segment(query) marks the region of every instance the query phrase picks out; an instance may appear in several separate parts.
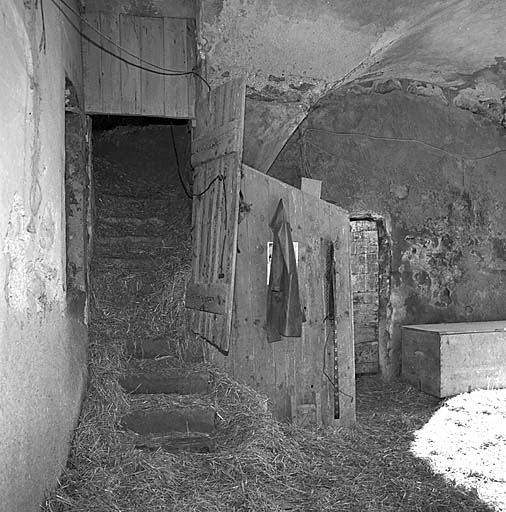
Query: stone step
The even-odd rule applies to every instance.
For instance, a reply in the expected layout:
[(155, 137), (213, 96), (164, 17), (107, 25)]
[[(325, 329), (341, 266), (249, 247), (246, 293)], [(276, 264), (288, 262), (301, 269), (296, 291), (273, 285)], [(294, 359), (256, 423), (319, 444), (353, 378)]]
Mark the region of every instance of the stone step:
[(123, 236), (127, 235), (140, 236), (161, 236), (167, 231), (167, 222), (157, 217), (138, 218), (136, 217), (104, 217), (99, 219), (98, 223), (97, 234), (98, 237), (111, 236)]
[(95, 242), (95, 255), (98, 257), (109, 257), (131, 259), (153, 257), (167, 252), (174, 249), (168, 246), (166, 238), (160, 237), (136, 236), (126, 236), (112, 237), (108, 237), (98, 238)]
[(168, 199), (146, 198), (141, 198), (115, 195), (111, 194), (100, 194), (97, 196), (96, 207), (99, 218), (114, 217), (124, 217), (143, 218), (164, 217), (169, 214)]
[(182, 406), (159, 405), (153, 404), (152, 407), (134, 409), (122, 418), (121, 424), (125, 428), (139, 434), (144, 435), (156, 434), (163, 435), (169, 435), (174, 432), (191, 433), (213, 434), (216, 428), (215, 423), (216, 414), (212, 407), (208, 406)]
[(92, 269), (95, 271), (103, 271), (114, 270), (123, 273), (137, 273), (141, 276), (145, 276), (149, 277), (153, 272), (153, 270), (163, 265), (164, 259), (160, 256), (153, 257), (149, 256), (144, 258), (135, 258), (131, 259), (120, 257), (98, 256), (95, 252), (92, 264)]
[(119, 380), (121, 385), (127, 392), (134, 394), (178, 394), (183, 395), (208, 393), (210, 389), (211, 376), (207, 370), (196, 368), (182, 368), (174, 367), (171, 359), (166, 358), (157, 360), (131, 360), (125, 376)]
[(172, 453), (188, 452), (197, 453), (207, 453), (214, 452), (216, 447), (215, 441), (211, 436), (202, 434), (178, 436), (172, 435), (167, 436), (151, 435), (142, 435), (136, 434), (134, 441), (134, 447), (152, 451), (161, 450)]
[(138, 339), (134, 345), (131, 341), (127, 343), (127, 352), (132, 355), (138, 358), (151, 359), (167, 356), (173, 356), (173, 350), (170, 349), (170, 344), (168, 338), (165, 336), (155, 338), (146, 338), (139, 340)]

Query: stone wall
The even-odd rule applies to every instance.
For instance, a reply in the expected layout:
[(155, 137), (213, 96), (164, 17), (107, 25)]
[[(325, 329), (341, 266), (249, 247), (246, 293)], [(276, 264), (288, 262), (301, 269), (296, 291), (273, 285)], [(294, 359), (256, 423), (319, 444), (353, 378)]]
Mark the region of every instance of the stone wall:
[(82, 100), (80, 45), (79, 35), (52, 2), (41, 3), (34, 0), (8, 0), (0, 3), (0, 65), (2, 72), (0, 83), (0, 109), (3, 121), (0, 126), (0, 386), (0, 511), (5, 512), (37, 510), (46, 490), (54, 486), (67, 456), (71, 434), (77, 418), (85, 382), (87, 337), (82, 315), (73, 316), (67, 309), (66, 280), (64, 169), (65, 161), (65, 75), (75, 84), (77, 100)]
[(384, 373), (389, 376), (397, 375), (399, 370), (400, 328), (402, 324), (503, 319), (506, 300), (506, 175), (506, 141), (504, 129), (496, 119), (470, 109), (463, 109), (454, 101), (461, 92), (454, 89), (444, 90), (425, 82), (408, 80), (364, 80), (327, 94), (310, 114), (291, 139), (272, 167), (272, 175), (298, 187), (300, 175), (323, 180), (322, 198), (348, 209), (352, 216), (382, 218), (391, 241), (390, 260), (379, 265), (391, 265), (390, 281), (383, 288), (389, 290), (380, 351), (385, 357)]

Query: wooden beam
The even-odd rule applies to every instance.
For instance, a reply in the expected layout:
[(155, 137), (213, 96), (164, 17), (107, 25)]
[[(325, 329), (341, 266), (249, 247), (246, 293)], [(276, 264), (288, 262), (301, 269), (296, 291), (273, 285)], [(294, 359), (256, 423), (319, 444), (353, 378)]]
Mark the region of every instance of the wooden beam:
[(144, 2), (139, 2), (131, 0), (85, 0), (84, 5), (84, 13), (97, 12), (104, 12), (137, 16), (163, 17), (196, 19), (196, 14), (198, 10), (196, 0), (152, 0)]

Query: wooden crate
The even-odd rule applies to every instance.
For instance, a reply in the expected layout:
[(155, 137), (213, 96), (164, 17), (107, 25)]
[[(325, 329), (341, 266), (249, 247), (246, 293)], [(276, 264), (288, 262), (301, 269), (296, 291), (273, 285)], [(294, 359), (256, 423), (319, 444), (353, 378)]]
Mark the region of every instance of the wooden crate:
[(442, 398), (477, 389), (506, 388), (506, 321), (436, 324), (402, 326), (402, 378), (426, 393)]

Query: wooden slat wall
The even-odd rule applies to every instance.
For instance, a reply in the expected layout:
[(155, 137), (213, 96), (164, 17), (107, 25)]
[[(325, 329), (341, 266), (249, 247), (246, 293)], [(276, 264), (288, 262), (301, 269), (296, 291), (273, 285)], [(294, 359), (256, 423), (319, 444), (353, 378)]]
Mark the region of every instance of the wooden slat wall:
[[(188, 119), (194, 117), (195, 88), (194, 75), (178, 76), (164, 76), (139, 69), (116, 58), (107, 52), (112, 52), (131, 62), (140, 64), (140, 60), (115, 47), (105, 37), (101, 37), (85, 25), (85, 35), (83, 39), (85, 106), (87, 113), (106, 114), (140, 115)], [(158, 66), (179, 71), (191, 71), (196, 64), (195, 39), (195, 21), (190, 19), (138, 16), (101, 12), (86, 12), (86, 19), (90, 24), (126, 50)], [(107, 50), (103, 51), (91, 43), (87, 38), (97, 42)]]
[[(142, 112), (141, 89), (141, 69), (121, 61), (121, 77), (120, 84), (122, 109), (126, 112)], [(120, 15), (120, 30), (122, 42), (122, 46), (128, 51), (134, 54), (139, 51), (141, 44), (141, 27), (140, 18), (122, 15)], [(136, 64), (140, 65), (140, 59), (135, 59), (123, 51), (120, 56)]]
[[(103, 52), (96, 46), (91, 43), (86, 37), (90, 38), (98, 43), (101, 43), (101, 38), (87, 26), (83, 25), (84, 34), (82, 42), (83, 49), (84, 85), (85, 107), (86, 112), (100, 112), (103, 110), (102, 97), (102, 66), (101, 59)], [(86, 21), (93, 27), (100, 30), (100, 12), (91, 12), (86, 17)]]
[[(336, 259), (339, 263), (340, 278), (337, 298), (340, 311), (338, 337), (335, 344), (344, 369), (338, 376), (338, 386), (354, 397), (354, 375), (351, 297), (349, 283), (349, 217), (347, 212), (333, 205), (244, 166), (241, 188), (246, 208), (239, 226), (233, 339), (228, 358), (213, 352), (213, 358), (237, 379), (268, 395), (277, 418), (285, 420), (291, 417), (291, 396), (295, 396), (296, 406), (315, 403), (315, 392), (321, 396), (321, 414), (324, 425), (334, 423), (334, 389), (330, 381), (334, 378), (334, 337), (338, 334), (332, 322), (326, 320), (328, 306), (326, 276), (329, 245), (336, 241)], [(283, 338), (280, 342), (268, 343), (265, 330), (267, 295), (267, 242), (273, 241), (269, 223), (280, 199), (282, 198), (291, 224), (293, 241), (299, 243), (299, 279), (301, 299), (307, 317), (301, 338)], [(354, 422), (354, 400), (342, 402), (343, 408), (339, 410), (340, 423)]]
[(228, 352), (230, 339), (237, 249), (237, 226), (239, 207), (239, 190), (241, 170), (245, 93), (245, 81), (241, 79), (229, 82), (202, 96), (197, 103), (197, 122), (192, 143), (192, 164), (194, 168), (192, 233), (193, 245), (192, 280), (187, 292), (186, 306), (194, 310), (192, 316), (193, 330), (224, 352)]

